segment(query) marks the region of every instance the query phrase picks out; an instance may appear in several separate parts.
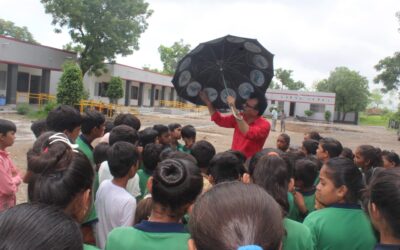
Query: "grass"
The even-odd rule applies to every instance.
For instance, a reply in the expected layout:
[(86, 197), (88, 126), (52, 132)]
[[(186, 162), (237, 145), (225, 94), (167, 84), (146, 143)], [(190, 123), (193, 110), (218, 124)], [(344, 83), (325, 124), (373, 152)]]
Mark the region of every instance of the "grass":
[(389, 118), (388, 116), (380, 115), (369, 115), (361, 114), (360, 117), (360, 125), (373, 126), (382, 126), (386, 127), (388, 124)]

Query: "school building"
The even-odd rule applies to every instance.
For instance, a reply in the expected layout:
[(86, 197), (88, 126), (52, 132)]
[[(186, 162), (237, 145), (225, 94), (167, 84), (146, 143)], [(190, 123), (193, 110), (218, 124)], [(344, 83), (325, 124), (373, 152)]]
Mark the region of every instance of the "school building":
[[(29, 99), (29, 93), (33, 94), (44, 93), (52, 95), (56, 95), (58, 83), (62, 74), (62, 64), (67, 60), (77, 60), (76, 53), (36, 44), (25, 42), (12, 38), (0, 35), (0, 103), (13, 104), (25, 102), (26, 103), (37, 103), (35, 99)], [(108, 83), (113, 76), (122, 78), (124, 82), (123, 87), (125, 97), (118, 100), (118, 104), (129, 106), (141, 106), (150, 107), (161, 106), (160, 100), (167, 100), (171, 101), (180, 100), (176, 93), (171, 82), (172, 77), (167, 75), (151, 72), (121, 64), (106, 64), (108, 72), (100, 76), (100, 77), (85, 75), (83, 80), (85, 89), (89, 92), (89, 99), (108, 103), (108, 98), (104, 97), (107, 90)]]
[(293, 90), (286, 90), (268, 89), (266, 94), (268, 102), (268, 108), (265, 114), (270, 114), (270, 107), (275, 106), (279, 110), (283, 110), (287, 117), (305, 117), (305, 110), (310, 110), (314, 113), (308, 119), (320, 121), (325, 121), (325, 112), (330, 110), (331, 114), (330, 122), (334, 120), (335, 99), (336, 93), (320, 92), (309, 92)]

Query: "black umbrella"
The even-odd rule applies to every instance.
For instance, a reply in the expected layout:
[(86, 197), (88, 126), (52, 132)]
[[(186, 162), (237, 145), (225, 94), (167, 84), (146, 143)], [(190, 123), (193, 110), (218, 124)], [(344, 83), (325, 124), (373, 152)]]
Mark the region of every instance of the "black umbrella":
[(215, 108), (227, 108), (226, 99), (228, 95), (235, 97), (237, 106), (244, 103), (252, 92), (256, 91), (265, 94), (273, 76), (273, 55), (268, 51), (255, 39), (250, 39), (228, 35), (214, 40), (199, 44), (196, 48), (189, 52), (179, 63), (172, 81), (179, 96), (188, 101), (200, 105), (205, 105), (198, 96), (201, 89), (207, 93)]

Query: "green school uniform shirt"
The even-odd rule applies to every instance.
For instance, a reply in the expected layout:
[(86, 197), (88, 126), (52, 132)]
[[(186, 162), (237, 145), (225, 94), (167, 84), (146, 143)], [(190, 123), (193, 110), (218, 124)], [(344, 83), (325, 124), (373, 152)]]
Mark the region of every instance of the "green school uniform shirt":
[(138, 200), (144, 199), (142, 198), (148, 193), (147, 186), (148, 179), (150, 178), (151, 174), (147, 172), (147, 171), (144, 166), (143, 168), (138, 170), (137, 173), (139, 177), (139, 186), (141, 194), (138, 198)]
[(92, 245), (86, 244), (83, 245), (83, 250), (98, 250), (100, 249)]
[(178, 250), (188, 250), (188, 241), (190, 237), (189, 233), (184, 229), (184, 225), (179, 223), (162, 223), (143, 221), (133, 227), (122, 227), (113, 229), (109, 234), (107, 240), (105, 250)]
[(93, 148), (87, 140), (81, 135), (76, 139), (76, 144), (78, 144), (79, 148), (87, 157), (91, 163), (92, 166), (95, 174), (92, 187), (93, 192), (92, 193), (92, 198), (91, 207), (89, 212), (84, 220), (85, 221), (81, 224), (89, 224), (94, 222), (98, 220), (94, 204), (94, 201), (95, 195), (99, 186), (99, 181), (98, 174), (94, 167), (95, 165), (93, 155)]
[(313, 239), (315, 249), (322, 250), (364, 250), (373, 249), (376, 243), (376, 240), (371, 223), (366, 215), (359, 205), (351, 204), (334, 204), (329, 207), (310, 213), (305, 219), (303, 223), (310, 229)]
[(179, 151), (184, 152), (189, 154), (191, 153), (191, 149), (186, 148), (186, 146), (181, 144), (178, 144), (177, 149)]
[[(307, 192), (300, 192), (303, 196), (304, 200), (308, 213), (308, 214), (315, 210), (315, 190)], [(298, 207), (294, 201), (294, 198), (292, 194), (292, 202), (289, 202), (289, 206), (293, 206), (294, 207), (290, 209), (289, 213), (290, 217), (288, 215), (288, 218), (299, 222), (303, 222), (304, 218), (304, 214), (303, 216), (298, 208)]]
[(298, 212), (299, 211), (295, 209), (296, 206), (294, 202), (294, 198), (292, 193), (290, 192), (288, 192), (288, 199), (289, 207), (289, 211), (286, 217), (292, 220), (297, 220), (298, 216), (299, 218)]
[(284, 222), (284, 227), (286, 231), (286, 235), (283, 240), (283, 250), (313, 250), (313, 242), (311, 233), (309, 229), (304, 225), (298, 222), (285, 218), (283, 222)]

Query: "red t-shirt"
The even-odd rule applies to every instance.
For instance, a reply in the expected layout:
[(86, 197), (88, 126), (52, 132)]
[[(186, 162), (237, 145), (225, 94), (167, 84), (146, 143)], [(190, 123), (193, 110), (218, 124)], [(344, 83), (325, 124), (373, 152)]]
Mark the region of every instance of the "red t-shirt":
[(256, 119), (256, 120), (249, 124), (249, 129), (247, 133), (243, 134), (240, 130), (235, 118), (233, 115), (223, 116), (220, 112), (216, 111), (211, 117), (211, 120), (215, 122), (218, 126), (229, 128), (234, 128), (234, 131), (232, 145), (232, 150), (236, 150), (240, 151), (245, 154), (246, 158), (250, 157), (261, 150), (269, 134), (270, 130), (270, 123), (266, 119), (261, 116)]

